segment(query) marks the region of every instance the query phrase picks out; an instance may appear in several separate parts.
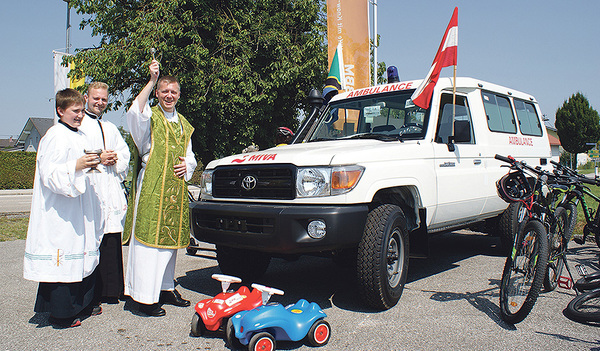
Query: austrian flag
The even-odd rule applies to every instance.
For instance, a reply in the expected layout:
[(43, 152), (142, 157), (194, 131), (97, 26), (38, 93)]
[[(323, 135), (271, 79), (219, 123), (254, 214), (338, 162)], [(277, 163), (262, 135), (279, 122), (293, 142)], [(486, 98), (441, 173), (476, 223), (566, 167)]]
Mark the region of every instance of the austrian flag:
[(428, 108), (431, 101), (433, 90), (438, 80), (442, 67), (457, 65), (458, 26), (458, 8), (455, 7), (453, 14), (428, 74), (418, 88), (416, 89), (411, 98), (414, 104), (424, 109)]

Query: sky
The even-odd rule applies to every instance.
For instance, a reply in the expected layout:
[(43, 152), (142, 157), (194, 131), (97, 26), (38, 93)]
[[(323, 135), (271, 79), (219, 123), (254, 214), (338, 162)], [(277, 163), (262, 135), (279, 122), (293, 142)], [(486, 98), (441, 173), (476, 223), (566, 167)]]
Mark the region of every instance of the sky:
[[(432, 1), (378, 0), (378, 33), (380, 37), (378, 60), (398, 68), (401, 80), (423, 79), (428, 72), (453, 10), (457, 5), (459, 30), (457, 75), (475, 78), (501, 85), (533, 95), (539, 103), (543, 114), (553, 121), (556, 110), (574, 93), (582, 92), (596, 110), (600, 109), (600, 26), (597, 21), (600, 13), (600, 0), (527, 0), (484, 1), (480, 0), (450, 1)], [(0, 40), (2, 47), (0, 54), (0, 76), (4, 82), (0, 86), (0, 138), (18, 137), (29, 117), (52, 117), (54, 109), (53, 94), (53, 50), (64, 51), (66, 46), (66, 3), (62, 0), (14, 0), (3, 2), (0, 12)], [(100, 37), (91, 37), (91, 29), (79, 30), (81, 17), (71, 10), (71, 51), (97, 46)], [(126, 125), (124, 111), (108, 112), (105, 118), (117, 125)], [(441, 76), (452, 76), (452, 68), (444, 68)]]

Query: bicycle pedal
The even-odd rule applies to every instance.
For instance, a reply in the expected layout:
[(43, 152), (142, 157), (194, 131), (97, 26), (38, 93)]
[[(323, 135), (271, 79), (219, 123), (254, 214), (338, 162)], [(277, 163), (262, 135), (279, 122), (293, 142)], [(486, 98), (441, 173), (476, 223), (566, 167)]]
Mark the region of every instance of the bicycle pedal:
[(580, 276), (585, 277), (589, 274), (588, 273), (587, 270), (585, 266), (578, 264), (580, 265), (576, 265), (576, 268)]
[(566, 276), (560, 276), (558, 279), (558, 286), (564, 289), (572, 289), (573, 285), (573, 282), (571, 278)]

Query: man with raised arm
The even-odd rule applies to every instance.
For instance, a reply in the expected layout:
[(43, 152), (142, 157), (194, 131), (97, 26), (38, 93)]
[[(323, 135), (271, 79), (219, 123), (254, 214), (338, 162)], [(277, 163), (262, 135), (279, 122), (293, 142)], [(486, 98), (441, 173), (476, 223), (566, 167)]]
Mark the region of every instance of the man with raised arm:
[[(186, 300), (175, 290), (174, 277), (177, 249), (187, 247), (189, 240), (189, 212), (188, 193), (186, 181), (190, 179), (197, 164), (192, 151), (191, 136), (194, 129), (184, 117), (176, 111), (175, 106), (180, 96), (180, 87), (176, 77), (164, 76), (159, 79), (159, 62), (153, 59), (150, 65), (150, 80), (136, 98), (127, 113), (127, 122), (137, 149), (134, 153), (135, 162), (126, 223), (123, 235), (124, 242), (130, 242), (128, 261), (125, 283), (125, 293), (138, 303), (136, 309), (143, 314), (150, 316), (163, 316), (167, 314), (160, 304), (170, 304), (183, 307), (189, 306), (190, 302)], [(149, 97), (156, 85), (155, 95), (159, 104), (151, 108), (149, 104)]]

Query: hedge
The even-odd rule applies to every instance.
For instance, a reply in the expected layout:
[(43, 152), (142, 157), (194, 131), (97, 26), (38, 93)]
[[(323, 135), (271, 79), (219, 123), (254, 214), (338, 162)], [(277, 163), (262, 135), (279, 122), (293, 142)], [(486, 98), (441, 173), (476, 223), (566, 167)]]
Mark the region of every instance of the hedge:
[(23, 151), (13, 152), (0, 151), (0, 189), (31, 189), (33, 186), (35, 172), (36, 156), (36, 152), (27, 152)]

